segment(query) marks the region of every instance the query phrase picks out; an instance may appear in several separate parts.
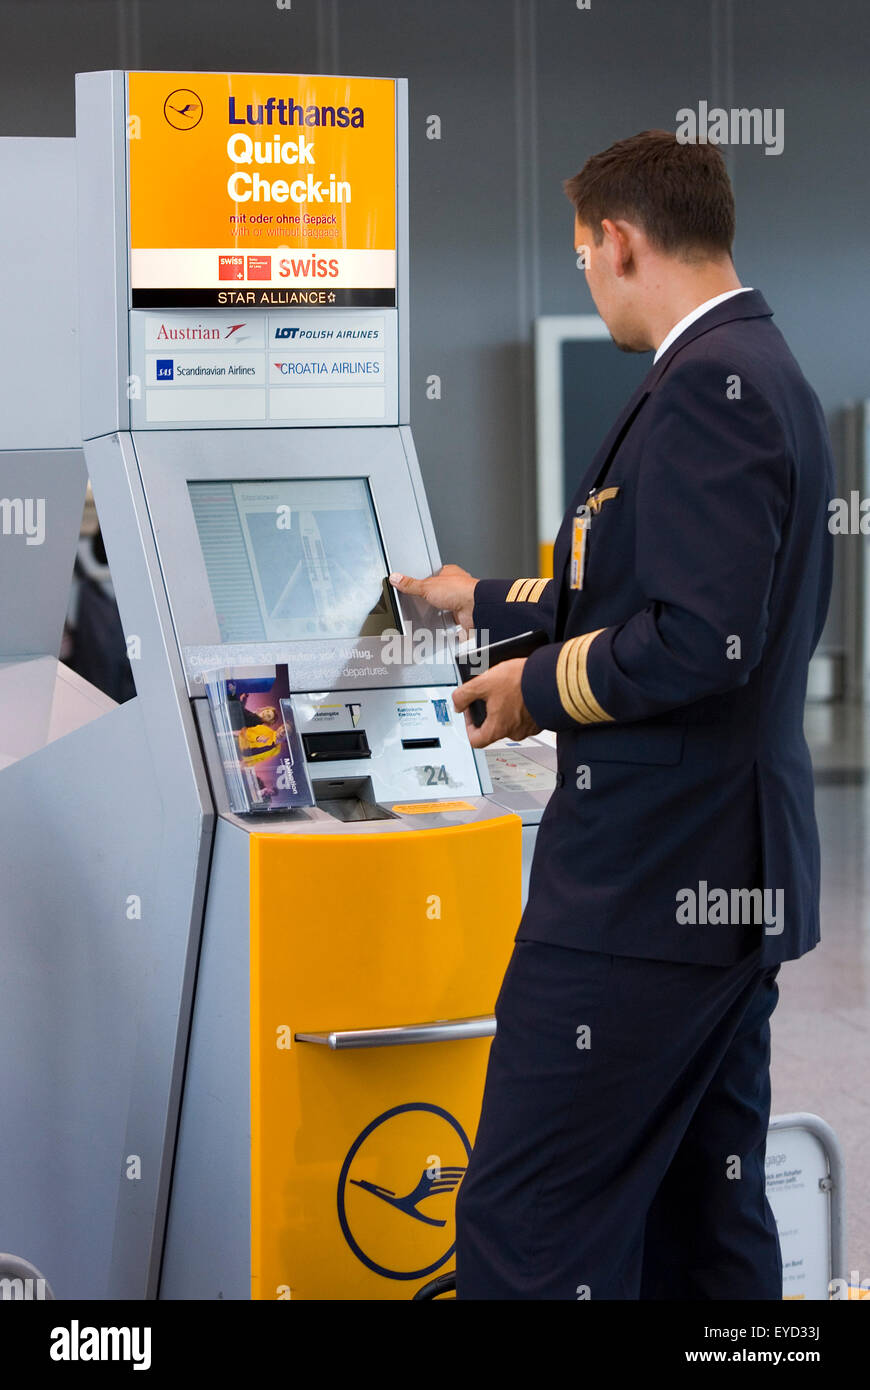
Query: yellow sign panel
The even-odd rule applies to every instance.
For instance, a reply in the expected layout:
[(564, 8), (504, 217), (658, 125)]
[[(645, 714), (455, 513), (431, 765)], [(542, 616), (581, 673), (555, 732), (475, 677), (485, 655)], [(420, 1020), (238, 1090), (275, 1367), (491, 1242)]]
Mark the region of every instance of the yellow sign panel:
[(391, 808), (394, 812), (402, 814), (440, 814), (461, 811), (473, 811), (474, 807), (471, 802), (460, 800), (446, 801), (396, 804)]
[(336, 1050), (299, 1039), (298, 1034), (394, 1027), (421, 1019), (460, 1019), (492, 1013), (521, 911), (521, 821), (509, 816), (460, 826), (374, 835), (251, 835), (251, 1221), (253, 1299), (408, 1299), (429, 1279), (452, 1268), (455, 1239), (454, 1210), (476, 1132), (490, 1042), (485, 1038)]
[(131, 279), (133, 307), (299, 303), (287, 292), (304, 288), (322, 292), (307, 302), (376, 306), (396, 303), (396, 144), (395, 82), (389, 79), (263, 74), (133, 72), (128, 75), (128, 119)]

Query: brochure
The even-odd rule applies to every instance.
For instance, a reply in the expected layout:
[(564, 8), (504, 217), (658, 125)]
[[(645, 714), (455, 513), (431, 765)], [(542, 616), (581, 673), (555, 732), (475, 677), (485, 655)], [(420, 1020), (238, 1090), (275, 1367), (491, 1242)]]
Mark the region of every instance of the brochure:
[(315, 805), (302, 745), (295, 724), (286, 665), (275, 668), (227, 668), (212, 673), (206, 687), (214, 727), (223, 765), (231, 810), (238, 813), (270, 812)]

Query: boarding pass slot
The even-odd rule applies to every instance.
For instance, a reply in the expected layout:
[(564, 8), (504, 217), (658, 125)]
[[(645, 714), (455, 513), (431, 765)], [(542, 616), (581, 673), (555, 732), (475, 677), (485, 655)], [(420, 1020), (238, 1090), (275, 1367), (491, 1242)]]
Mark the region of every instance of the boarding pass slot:
[(372, 756), (365, 730), (349, 730), (309, 733), (303, 734), (302, 739), (306, 757), (309, 762), (329, 762), (352, 759), (366, 759)]

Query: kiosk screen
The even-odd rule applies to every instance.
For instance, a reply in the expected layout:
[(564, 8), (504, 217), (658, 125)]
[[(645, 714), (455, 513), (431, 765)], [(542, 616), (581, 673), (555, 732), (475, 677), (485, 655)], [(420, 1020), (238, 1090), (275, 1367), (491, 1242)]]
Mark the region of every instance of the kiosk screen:
[(291, 641), (329, 637), (350, 638), (377, 635), (400, 626), (391, 587), (387, 581), (387, 564), (367, 482), (363, 479), (299, 479), (249, 482), (189, 482), (188, 487), (222, 642)]

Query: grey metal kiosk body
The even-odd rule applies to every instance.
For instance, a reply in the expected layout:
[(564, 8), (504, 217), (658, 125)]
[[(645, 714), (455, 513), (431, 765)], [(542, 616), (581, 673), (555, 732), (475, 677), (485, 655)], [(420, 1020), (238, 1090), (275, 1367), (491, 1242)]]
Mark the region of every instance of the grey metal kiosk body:
[[(16, 932), (29, 967), (28, 933), (41, 933), (49, 988), (30, 980), (10, 1009), (35, 1040), (24, 1061), (31, 1094), (13, 1113), (17, 1134), (8, 1159), (28, 1166), (13, 1209), (4, 1213), (2, 1244), (36, 1261), (61, 1297), (252, 1297), (251, 1050), (249, 939), (251, 836), (393, 837), (427, 844), (426, 833), (517, 822), (494, 798), (485, 759), (471, 750), (448, 696), (458, 677), (443, 623), (420, 604), (383, 595), (390, 623), (372, 636), (344, 628), (319, 602), (305, 609), (309, 631), (301, 631), (292, 603), (267, 595), (268, 545), (257, 554), (253, 518), (299, 503), (374, 529), (386, 569), (425, 574), (440, 562), (409, 426), (406, 83), (395, 81), (396, 271), (394, 303), (333, 308), (133, 306), (130, 283), (127, 74), (98, 72), (77, 78), (77, 127), (81, 397), (84, 450), (135, 675), (137, 698), (119, 708), (93, 693), (97, 717), (3, 776), (13, 811), (6, 851), (23, 862)], [(302, 730), (319, 739), (324, 707), (352, 707), (368, 745), (355, 759), (352, 741), (319, 744), (316, 807), (255, 822), (231, 812), (204, 694), (209, 669), (288, 662)], [(361, 331), (379, 362), (379, 386), (294, 395), (269, 362), (302, 351), (308, 330)], [(517, 917), (510, 911), (478, 1005), (434, 1036), (467, 1050), (492, 1031), (491, 1007)], [(217, 360), (255, 378), (255, 389), (187, 386), (180, 371)], [(317, 1017), (313, 1029), (429, 1023), (412, 1015)], [(530, 834), (547, 797), (541, 791), (522, 799)], [(383, 659), (391, 627), (406, 640), (398, 658)], [(519, 900), (520, 854), (502, 872)], [(333, 538), (326, 566), (346, 578), (341, 555)], [(57, 1094), (57, 1051), (68, 1057), (67, 1082)], [(402, 728), (400, 714), (421, 712), (421, 723)], [(422, 660), (410, 638), (431, 638)], [(40, 868), (31, 851), (38, 840), (48, 861)], [(541, 771), (553, 758), (544, 746), (536, 754)], [(410, 1296), (404, 1283), (383, 1296)]]

